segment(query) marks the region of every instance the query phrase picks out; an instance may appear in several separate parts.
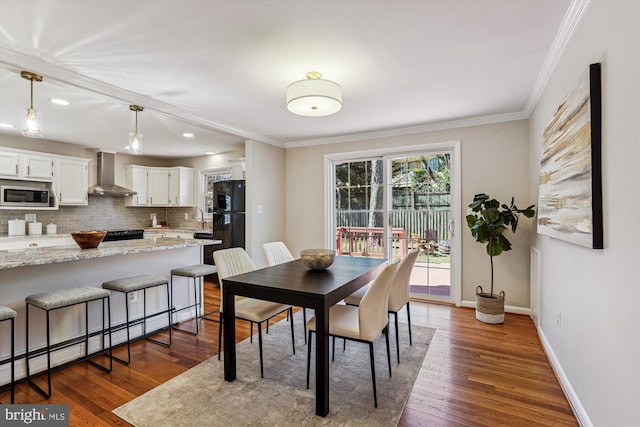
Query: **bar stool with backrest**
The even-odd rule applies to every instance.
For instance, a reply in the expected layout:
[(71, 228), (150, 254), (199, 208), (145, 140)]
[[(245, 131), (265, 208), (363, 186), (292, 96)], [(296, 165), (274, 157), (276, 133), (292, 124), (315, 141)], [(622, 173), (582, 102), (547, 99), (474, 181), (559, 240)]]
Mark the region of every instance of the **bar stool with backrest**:
[[(26, 306), (26, 357), (27, 381), (46, 398), (51, 397), (52, 390), (51, 379), (51, 373), (55, 370), (68, 366), (72, 363), (87, 361), (91, 364), (107, 372), (112, 372), (112, 356), (110, 318), (110, 293), (102, 288), (86, 286), (50, 291), (32, 295), (25, 298)], [(84, 304), (85, 335), (52, 344), (51, 339), (51, 323), (50, 316), (53, 311), (73, 306), (80, 304)], [(30, 350), (29, 342), (32, 335), (30, 331), (30, 312), (32, 307), (45, 311), (46, 325), (46, 346), (37, 350)], [(85, 352), (84, 356), (55, 368), (51, 368), (51, 353), (80, 343), (84, 344)], [(47, 358), (47, 378), (48, 388), (46, 392), (32, 380), (32, 375), (30, 369), (30, 360), (45, 353)], [(102, 308), (102, 328), (100, 332), (94, 333), (89, 333), (89, 302), (99, 301)], [(102, 343), (102, 348), (94, 353), (89, 353), (89, 337), (99, 335)], [(105, 354), (109, 352), (109, 367), (104, 366), (91, 360), (96, 356)], [(105, 335), (109, 335), (109, 344), (107, 348), (105, 341)], [(108, 306), (105, 311), (105, 301)], [(105, 313), (107, 318), (105, 324)]]
[[(127, 365), (131, 362), (131, 344), (130, 327), (137, 325), (142, 324), (142, 337), (152, 342), (165, 347), (171, 347), (171, 318), (172, 314), (170, 293), (169, 286), (169, 281), (166, 277), (151, 275), (139, 275), (103, 282), (102, 287), (107, 290), (124, 293), (125, 313), (125, 323), (111, 328), (114, 332), (122, 329), (126, 329), (126, 340), (127, 350), (127, 360), (114, 356), (113, 358)], [(167, 300), (167, 308), (148, 315), (146, 311), (146, 294), (147, 290), (159, 286), (166, 286)], [(167, 326), (169, 333), (168, 343), (151, 338), (147, 332), (147, 320), (166, 313), (169, 320)], [(131, 320), (128, 299), (129, 293), (143, 290), (143, 317)], [(157, 331), (152, 333), (153, 334), (162, 331)]]
[[(187, 333), (193, 335), (198, 335), (199, 331), (198, 319), (204, 316), (202, 313), (202, 296), (201, 292), (203, 284), (203, 278), (208, 275), (217, 273), (217, 269), (214, 265), (202, 264), (198, 264), (185, 267), (178, 268), (171, 270), (171, 281), (170, 285), (171, 289), (171, 298), (173, 311), (174, 315), (181, 311), (193, 308), (195, 308), (195, 332), (184, 329), (174, 326), (175, 330)], [(193, 279), (193, 287), (194, 303), (178, 309), (173, 308), (174, 294), (174, 286), (173, 277), (175, 276), (179, 276)]]
[[(263, 251), (264, 251), (268, 266), (271, 266), (284, 263), (289, 262), (294, 260), (294, 258), (284, 243), (280, 241), (276, 241), (263, 244)], [(307, 308), (303, 307), (303, 324), (305, 328), (306, 328), (306, 309)], [(305, 330), (304, 339), (306, 344), (307, 342), (306, 329)]]
[(15, 319), (17, 315), (16, 311), (8, 307), (0, 305), (0, 324), (6, 321), (10, 321), (10, 333), (11, 337), (10, 350), (10, 354), (9, 358), (2, 362), (4, 365), (7, 361), (11, 364), (10, 369), (11, 373), (10, 382), (10, 403), (14, 405), (15, 385)]
[[(399, 265), (398, 270), (390, 290), (388, 312), (394, 314), (397, 356), (398, 364), (400, 360), (399, 338), (398, 331), (398, 313), (406, 304), (407, 308), (409, 339), (410, 346), (412, 343), (411, 322), (410, 311), (410, 294), (409, 289), (411, 273), (420, 250), (416, 249), (410, 251), (401, 261)], [(367, 290), (367, 285), (344, 299), (345, 303), (349, 305), (359, 305), (362, 298)]]
[[(260, 370), (261, 376), (263, 379), (263, 366), (262, 323), (287, 310), (291, 319), (293, 319), (292, 307), (289, 305), (251, 298), (242, 297), (235, 299), (235, 318), (251, 322), (251, 335), (253, 322), (258, 324), (259, 351), (260, 357)], [(239, 247), (215, 251), (213, 255), (215, 263), (217, 267), (220, 281), (220, 286), (221, 304), (223, 300), (223, 282), (225, 278), (236, 275), (256, 270), (255, 266), (251, 259), (243, 248)], [(220, 359), (222, 336), (223, 318), (222, 316), (224, 307), (221, 306), (220, 313), (218, 348), (218, 359)], [(291, 320), (291, 331), (293, 354), (295, 354), (295, 348), (293, 320)]]
[[(388, 333), (388, 315), (387, 311), (389, 292), (398, 267), (398, 259), (390, 262), (376, 277), (369, 286), (359, 306), (336, 304), (329, 309), (329, 333), (331, 337), (337, 337), (359, 342), (367, 343), (369, 347), (374, 400), (374, 406), (377, 407), (377, 395), (375, 375), (375, 367), (373, 343), (382, 332), (385, 336), (388, 360), (389, 376), (392, 376), (390, 357), (390, 351)], [(307, 380), (306, 385), (309, 389), (309, 382), (312, 336), (312, 333), (316, 331), (316, 317), (314, 316), (306, 323), (309, 334), (307, 349)]]

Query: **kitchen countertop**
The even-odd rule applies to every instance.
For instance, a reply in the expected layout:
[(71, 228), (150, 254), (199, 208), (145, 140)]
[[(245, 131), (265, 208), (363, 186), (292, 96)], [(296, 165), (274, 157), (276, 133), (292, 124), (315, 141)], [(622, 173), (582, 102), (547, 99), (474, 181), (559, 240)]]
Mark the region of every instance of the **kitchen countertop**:
[[(133, 240), (102, 242), (98, 248), (92, 249), (80, 249), (77, 245), (72, 245), (18, 249), (0, 250), (0, 270), (19, 267), (50, 264), (70, 261), (90, 259), (121, 255), (174, 249), (215, 244), (220, 244), (221, 240), (191, 239), (182, 239), (158, 237)], [(68, 233), (58, 235), (26, 236), (11, 236), (11, 238), (18, 237), (26, 238), (43, 237), (69, 237)]]

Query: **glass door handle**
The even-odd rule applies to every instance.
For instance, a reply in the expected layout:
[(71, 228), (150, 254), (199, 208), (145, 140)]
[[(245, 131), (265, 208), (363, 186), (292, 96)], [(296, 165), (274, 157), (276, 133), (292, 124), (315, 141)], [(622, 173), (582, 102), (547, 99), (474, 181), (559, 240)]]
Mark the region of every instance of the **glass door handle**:
[(450, 233), (453, 238), (454, 236), (454, 221), (452, 220), (451, 219), (448, 223), (448, 228)]

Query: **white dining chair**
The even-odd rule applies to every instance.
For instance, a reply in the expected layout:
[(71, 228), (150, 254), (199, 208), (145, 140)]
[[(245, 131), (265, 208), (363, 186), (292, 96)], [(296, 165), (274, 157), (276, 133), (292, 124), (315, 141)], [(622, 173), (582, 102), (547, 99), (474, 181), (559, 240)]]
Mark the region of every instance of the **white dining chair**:
[[(415, 249), (410, 251), (400, 262), (397, 273), (393, 281), (389, 295), (388, 312), (394, 314), (395, 326), (397, 357), (399, 364), (400, 358), (399, 340), (398, 329), (398, 312), (406, 305), (407, 311), (409, 338), (410, 345), (412, 345), (411, 318), (410, 315), (410, 289), (409, 289), (411, 273), (420, 250)], [(349, 305), (359, 305), (362, 298), (367, 290), (367, 285), (344, 299), (345, 303)]]
[[(293, 256), (287, 247), (283, 242), (279, 241), (263, 243), (263, 249), (267, 262), (268, 266), (280, 264), (294, 260)], [(305, 344), (307, 343), (306, 328), (306, 309), (307, 308), (303, 307), (303, 325), (305, 328), (305, 332), (304, 336)]]
[[(390, 262), (376, 277), (371, 283), (361, 301), (359, 306), (336, 304), (329, 309), (329, 333), (331, 337), (336, 337), (369, 344), (369, 348), (374, 399), (374, 406), (377, 407), (377, 395), (375, 375), (375, 367), (373, 343), (382, 332), (385, 336), (388, 361), (389, 376), (392, 375), (391, 368), (388, 329), (388, 315), (387, 311), (389, 292), (398, 267), (399, 262), (397, 259)], [(310, 360), (311, 356), (312, 333), (316, 331), (316, 317), (314, 316), (306, 323), (309, 334), (307, 360), (307, 388), (309, 388)]]
[[(262, 334), (262, 323), (287, 310), (291, 319), (293, 315), (292, 306), (273, 302), (250, 298), (240, 297), (235, 298), (235, 318), (251, 322), (251, 337), (253, 334), (253, 322), (258, 324), (259, 351), (260, 357), (260, 370), (261, 376), (263, 379), (263, 357)], [(219, 329), (218, 354), (218, 359), (220, 359), (221, 344), (222, 340), (223, 315), (223, 282), (228, 277), (256, 270), (255, 265), (244, 249), (239, 247), (215, 251), (213, 256), (220, 282), (220, 289), (221, 303)], [(291, 320), (291, 331), (293, 352), (295, 355), (294, 326)]]

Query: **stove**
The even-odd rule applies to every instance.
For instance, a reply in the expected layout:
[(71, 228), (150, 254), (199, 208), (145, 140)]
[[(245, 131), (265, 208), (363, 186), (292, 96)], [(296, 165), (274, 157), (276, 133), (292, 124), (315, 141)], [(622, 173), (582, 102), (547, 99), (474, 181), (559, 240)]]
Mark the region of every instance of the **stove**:
[(138, 239), (143, 239), (144, 235), (144, 230), (141, 229), (137, 230), (117, 230), (107, 231), (107, 232), (103, 240), (104, 242), (111, 241), (131, 240)]

